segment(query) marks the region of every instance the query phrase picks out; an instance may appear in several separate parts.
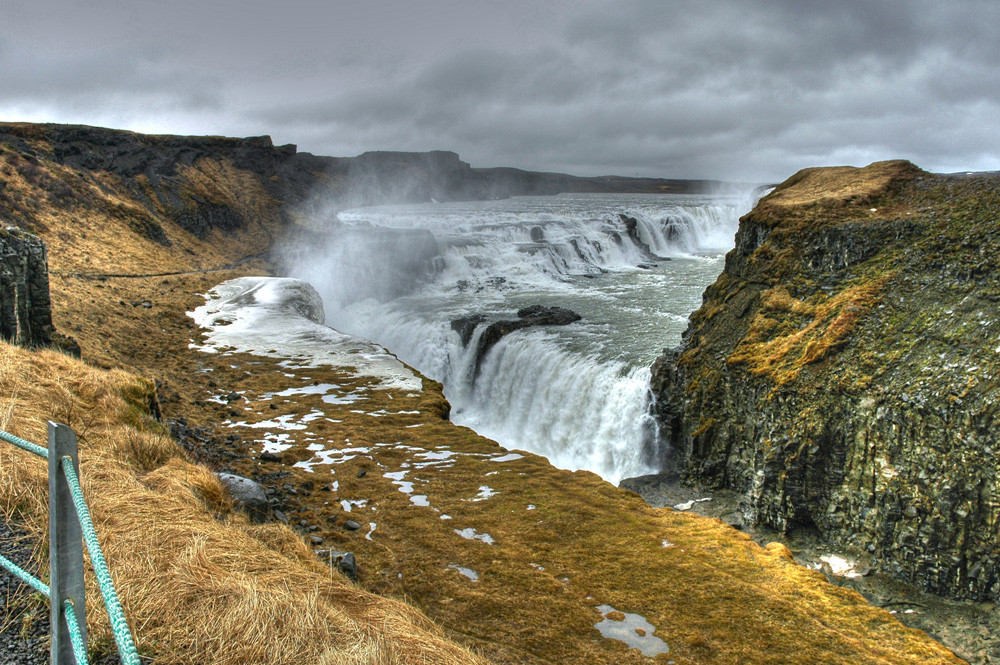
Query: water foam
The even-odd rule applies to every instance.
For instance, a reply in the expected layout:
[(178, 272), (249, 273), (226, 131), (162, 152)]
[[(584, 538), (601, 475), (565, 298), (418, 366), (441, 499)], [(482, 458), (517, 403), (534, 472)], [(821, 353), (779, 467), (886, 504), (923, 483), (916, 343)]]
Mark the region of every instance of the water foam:
[[(592, 470), (610, 481), (656, 471), (656, 461), (646, 459), (644, 449), (656, 430), (649, 413), (649, 363), (663, 347), (676, 344), (704, 288), (716, 277), (722, 264), (721, 253), (731, 248), (739, 217), (753, 202), (709, 197), (575, 195), (516, 199), (511, 201), (377, 207), (339, 213), (339, 223), (357, 232), (392, 235), (388, 227), (433, 234), (438, 253), (421, 270), (398, 276), (407, 282), (379, 289), (396, 295), (382, 300), (353, 292), (347, 265), (317, 257), (296, 263), (295, 274), (313, 282), (322, 293), (336, 327), (380, 342), (425, 374), (443, 382), (455, 422), (471, 427), (506, 446), (542, 454), (560, 468)], [(570, 307), (585, 316), (581, 322), (566, 327), (516, 330), (491, 348), (475, 372), (476, 337), (465, 347), (449, 321), (480, 312), (493, 318), (511, 318), (519, 307), (535, 303)], [(365, 262), (394, 266), (398, 261), (394, 252), (381, 256), (365, 255)], [(619, 212), (635, 218), (639, 245), (630, 238)], [(671, 260), (650, 266), (649, 253)], [(426, 237), (420, 236), (420, 252), (427, 251)], [(366, 239), (365, 252), (374, 246)]]

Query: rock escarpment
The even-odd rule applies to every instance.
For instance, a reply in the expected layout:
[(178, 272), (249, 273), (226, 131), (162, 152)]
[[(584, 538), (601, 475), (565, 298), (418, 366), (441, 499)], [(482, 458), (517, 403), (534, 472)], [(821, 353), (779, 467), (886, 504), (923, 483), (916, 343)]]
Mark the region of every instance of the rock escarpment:
[(42, 240), (17, 228), (0, 226), (0, 338), (24, 346), (46, 346), (52, 342), (53, 336), (47, 267), (46, 248)]
[(754, 523), (785, 531), (813, 527), (831, 543), (852, 543), (871, 552), (882, 569), (937, 593), (976, 599), (1000, 598), (1000, 445), (997, 434), (1000, 363), (1000, 177), (993, 174), (936, 177), (906, 162), (883, 162), (865, 168), (808, 169), (790, 178), (744, 217), (723, 273), (706, 291), (679, 348), (669, 351), (654, 364), (652, 381), (663, 438), (659, 454), (664, 465), (681, 470), (688, 481), (740, 491), (744, 516)]
[[(171, 237), (160, 225), (165, 217), (202, 240), (215, 228), (225, 232), (244, 227), (262, 212), (259, 205), (247, 207), (244, 201), (234, 200), (225, 183), (216, 182), (220, 167), (205, 170), (205, 160), (253, 176), (255, 186), (261, 186), (289, 218), (331, 215), (330, 202), (339, 208), (388, 203), (485, 199), (566, 192), (702, 192), (720, 184), (709, 181), (608, 177), (592, 178), (505, 168), (473, 168), (450, 151), (409, 152), (375, 151), (352, 157), (324, 157), (298, 151), (295, 145), (274, 146), (269, 136), (238, 138), (207, 136), (157, 136), (97, 127), (52, 124), (0, 123), (0, 154), (0, 187), (0, 213), (7, 221), (28, 226), (42, 206), (70, 207), (80, 199), (85, 188), (65, 176), (70, 173), (89, 174), (88, 181), (105, 191), (123, 184), (128, 197), (141, 205), (142, 209), (128, 210), (133, 227), (157, 243), (170, 247)], [(7, 189), (8, 180), (25, 180), (46, 193), (45, 200), (24, 196), (15, 188)], [(192, 183), (189, 171), (201, 168), (209, 181)], [(52, 172), (49, 163), (58, 164), (64, 172)]]

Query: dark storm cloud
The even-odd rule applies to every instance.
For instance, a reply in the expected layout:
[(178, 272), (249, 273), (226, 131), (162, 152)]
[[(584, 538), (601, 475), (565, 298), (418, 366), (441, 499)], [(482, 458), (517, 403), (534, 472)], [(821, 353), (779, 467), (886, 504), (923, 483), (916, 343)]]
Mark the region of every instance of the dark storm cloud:
[[(933, 170), (1000, 168), (1000, 3), (971, 0), (960, 3), (790, 0), (673, 2), (664, 0), (482, 3), (456, 0), (282, 3), (182, 0), (148, 9), (113, 1), (71, 11), (72, 27), (40, 19), (41, 10), (19, 9), (0, 26), (0, 114), (37, 113), (48, 119), (101, 123), (103, 118), (144, 130), (240, 134), (270, 133), (319, 154), (353, 154), (371, 149), (453, 149), (475, 165), (504, 165), (587, 174), (616, 173), (774, 180), (805, 166), (904, 157)], [(57, 45), (56, 49), (40, 47), (40, 35)]]

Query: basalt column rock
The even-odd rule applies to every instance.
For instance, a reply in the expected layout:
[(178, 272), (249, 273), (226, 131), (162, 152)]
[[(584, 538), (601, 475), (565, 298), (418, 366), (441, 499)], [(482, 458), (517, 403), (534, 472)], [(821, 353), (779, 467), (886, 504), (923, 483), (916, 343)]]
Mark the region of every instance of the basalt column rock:
[(45, 346), (52, 343), (54, 331), (51, 318), (46, 249), (45, 244), (38, 238), (16, 227), (0, 226), (0, 337), (10, 342), (29, 347)]
[(779, 530), (814, 529), (831, 544), (857, 546), (873, 555), (881, 569), (936, 593), (980, 600), (1000, 599), (1000, 313), (1000, 175), (935, 176), (904, 162), (882, 162), (863, 168), (806, 169), (785, 182), (742, 219), (735, 245), (718, 280), (705, 291), (702, 307), (694, 314), (680, 346), (657, 361), (652, 370), (652, 387), (664, 442), (661, 459), (690, 482), (740, 492), (745, 520)]

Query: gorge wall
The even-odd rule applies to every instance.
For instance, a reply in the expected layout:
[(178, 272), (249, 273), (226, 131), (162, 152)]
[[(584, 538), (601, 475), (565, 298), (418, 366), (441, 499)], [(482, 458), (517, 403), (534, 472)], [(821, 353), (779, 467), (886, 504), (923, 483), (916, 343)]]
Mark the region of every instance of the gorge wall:
[(851, 543), (869, 550), (884, 570), (937, 593), (982, 600), (1000, 598), (1000, 457), (996, 431), (1000, 343), (1000, 178), (997, 174), (933, 175), (898, 160), (854, 168), (805, 169), (779, 186), (744, 218), (722, 274), (705, 292), (702, 306), (693, 316), (680, 348), (669, 350), (654, 364), (652, 382), (664, 438), (661, 459), (665, 467), (681, 471), (688, 482), (741, 492), (743, 513), (750, 522), (784, 531), (813, 527), (831, 543)]

